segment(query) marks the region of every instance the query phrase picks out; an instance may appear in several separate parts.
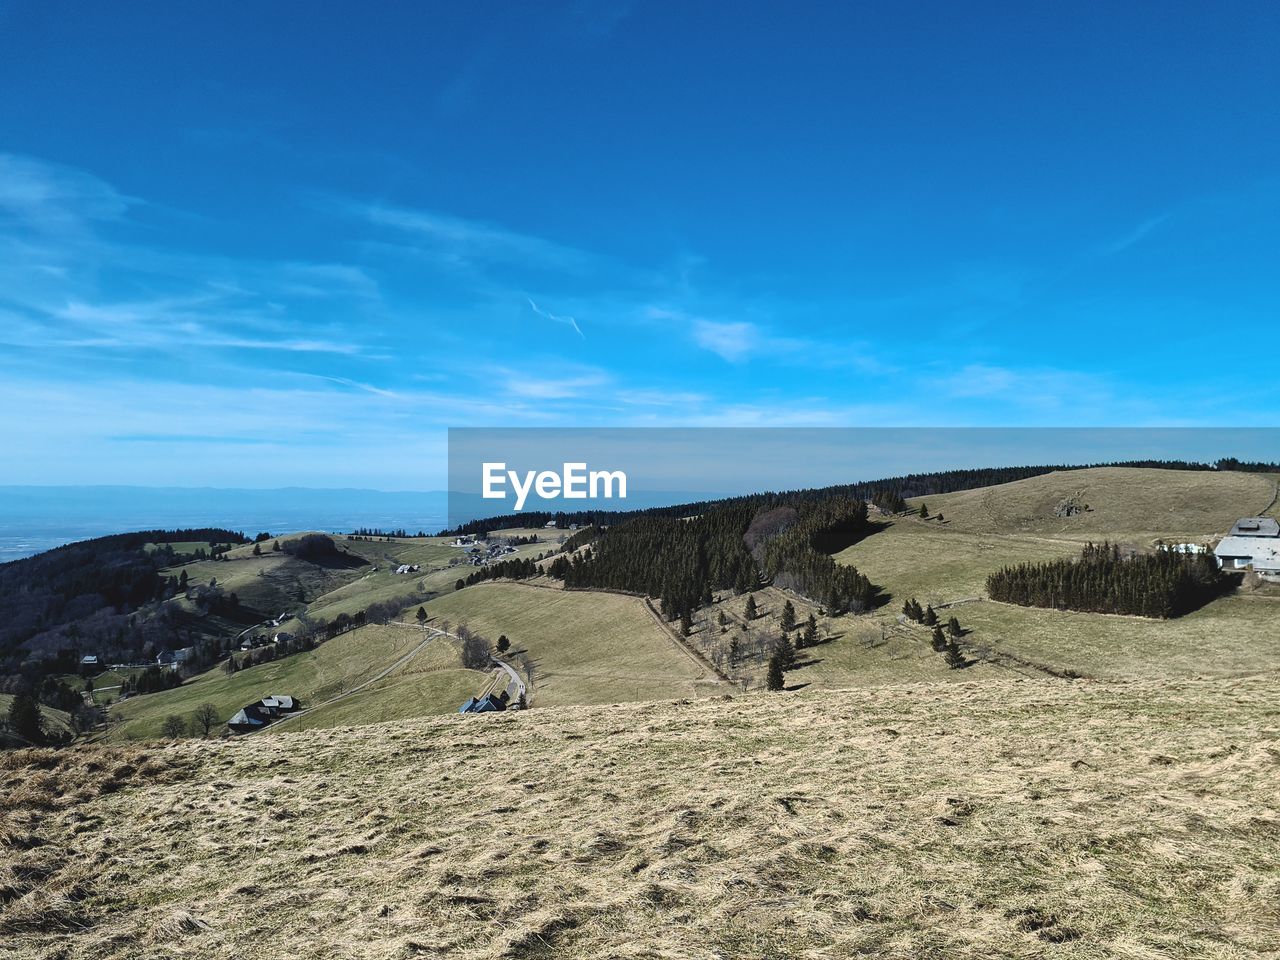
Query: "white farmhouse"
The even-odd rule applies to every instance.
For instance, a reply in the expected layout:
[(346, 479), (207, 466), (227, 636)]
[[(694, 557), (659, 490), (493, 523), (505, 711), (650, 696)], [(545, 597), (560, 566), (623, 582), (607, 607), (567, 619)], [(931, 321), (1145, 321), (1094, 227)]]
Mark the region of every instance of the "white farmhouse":
[(1214, 549), (1219, 565), (1224, 568), (1242, 570), (1251, 568), (1264, 577), (1280, 579), (1280, 523), (1276, 519), (1265, 517), (1240, 518), (1229, 533)]

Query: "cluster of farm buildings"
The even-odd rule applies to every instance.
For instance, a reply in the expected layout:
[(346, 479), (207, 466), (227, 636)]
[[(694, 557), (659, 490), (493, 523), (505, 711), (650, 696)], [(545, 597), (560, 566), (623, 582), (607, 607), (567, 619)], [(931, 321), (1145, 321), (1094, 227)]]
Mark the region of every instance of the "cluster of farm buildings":
[(270, 695), (245, 706), (230, 719), (227, 724), (232, 731), (238, 733), (245, 733), (260, 729), (280, 717), (298, 711), (302, 706), (295, 697), (287, 695)]
[(1213, 549), (1219, 564), (1223, 569), (1240, 570), (1251, 570), (1264, 578), (1280, 580), (1280, 521), (1267, 517), (1252, 517), (1239, 519), (1228, 535)]

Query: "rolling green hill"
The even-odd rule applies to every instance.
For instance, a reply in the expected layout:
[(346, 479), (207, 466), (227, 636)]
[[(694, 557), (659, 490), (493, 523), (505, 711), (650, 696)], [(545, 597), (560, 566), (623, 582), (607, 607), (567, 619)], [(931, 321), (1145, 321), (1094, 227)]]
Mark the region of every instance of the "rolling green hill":
[(721, 689), (713, 673), (683, 651), (638, 598), (588, 591), (570, 591), (521, 583), (482, 583), (431, 601), (426, 609), (439, 620), (465, 625), (494, 641), (503, 633), (511, 639), (513, 655), (525, 654), (535, 667), (530, 705), (540, 707), (694, 696)]
[[(459, 550), (440, 538), (340, 542), (365, 562), (331, 584), (316, 581), (307, 609), (312, 616), (331, 617), (392, 598), (406, 604), (406, 617), (421, 602), (437, 623), (463, 624), (493, 640), (504, 633), (532, 667), (530, 705), (540, 707), (696, 696), (763, 685), (764, 659), (729, 662), (729, 641), (777, 637), (781, 604), (790, 599), (800, 619), (817, 614), (824, 643), (805, 653), (786, 679), (791, 687), (833, 689), (920, 680), (959, 682), (1012, 674), (1139, 678), (1152, 676), (1239, 675), (1280, 669), (1280, 652), (1270, 630), (1278, 602), (1264, 591), (1227, 596), (1190, 615), (1169, 622), (1018, 607), (983, 600), (986, 575), (1007, 564), (1076, 555), (1085, 540), (1108, 538), (1146, 548), (1160, 539), (1207, 541), (1239, 516), (1265, 509), (1275, 494), (1275, 479), (1265, 475), (1117, 468), (1056, 473), (995, 487), (928, 498), (932, 519), (898, 516), (836, 558), (854, 564), (892, 596), (887, 606), (860, 616), (827, 617), (818, 605), (771, 587), (756, 592), (761, 618), (748, 625), (743, 615), (745, 597), (723, 596), (696, 615), (689, 643), (704, 659), (692, 656), (638, 598), (593, 591), (565, 591), (554, 581), (481, 583), (454, 593)], [(257, 696), (279, 691), (310, 699), (372, 678), (402, 655), (405, 627), (364, 628), (311, 651), (228, 679), (217, 669), (179, 689), (119, 705), (113, 737), (154, 735), (169, 713), (187, 713), (205, 699), (228, 713)], [(477, 688), (478, 675), (426, 659), (308, 718), (308, 723), (357, 723), (451, 711)], [(930, 648), (928, 629), (899, 620), (900, 603), (910, 596), (959, 618), (967, 632), (960, 642), (969, 666), (956, 672)], [(229, 562), (189, 564), (188, 571), (216, 572), (220, 583), (270, 584), (299, 575), (299, 561), (278, 554), (253, 557), (251, 545), (234, 548)], [(392, 572), (398, 563), (419, 563), (423, 570), (409, 577)], [(517, 556), (535, 556), (551, 546), (543, 543), (520, 547)]]
[[(366, 625), (339, 636), (311, 650), (227, 675), (219, 666), (174, 689), (131, 698), (113, 706), (107, 739), (122, 740), (159, 737), (165, 718), (176, 715), (187, 719), (203, 703), (212, 703), (224, 722), (245, 704), (275, 693), (299, 697), (306, 708), (338, 697), (396, 665), (424, 640), (426, 635), (418, 626)], [(485, 674), (463, 669), (456, 645), (446, 638), (434, 642), (381, 685), (371, 685), (341, 710), (326, 707), (306, 716), (306, 726), (340, 722), (358, 705), (372, 719), (451, 712), (484, 682)], [(412, 706), (406, 706), (402, 695), (412, 684), (422, 682), (437, 696), (412, 696)]]
[[(1280, 612), (1266, 592), (1240, 592), (1218, 600), (1191, 615), (1168, 621), (1017, 607), (983, 599), (986, 576), (1008, 564), (1078, 555), (1083, 541), (1108, 539), (1148, 550), (1158, 541), (1207, 543), (1227, 532), (1236, 519), (1268, 509), (1276, 493), (1276, 478), (1270, 475), (1117, 468), (1103, 468), (1051, 474), (999, 486), (925, 499), (932, 518), (897, 517), (880, 532), (841, 552), (836, 559), (855, 565), (892, 594), (895, 600), (876, 617), (885, 629), (910, 629), (895, 624), (902, 600), (910, 596), (939, 608), (957, 601), (968, 601), (948, 611), (974, 632), (964, 640), (975, 656), (995, 655), (1007, 669), (1017, 669), (1017, 659), (1090, 676), (1135, 677), (1158, 675), (1233, 675), (1280, 669), (1280, 649), (1271, 626)], [(1081, 511), (1062, 517), (1068, 501)], [(917, 627), (915, 631), (923, 643), (928, 633)]]

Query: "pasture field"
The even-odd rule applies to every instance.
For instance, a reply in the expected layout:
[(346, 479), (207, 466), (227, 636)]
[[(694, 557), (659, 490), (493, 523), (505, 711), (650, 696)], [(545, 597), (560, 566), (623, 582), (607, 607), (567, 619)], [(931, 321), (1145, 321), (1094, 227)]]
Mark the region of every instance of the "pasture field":
[(1280, 940), (1280, 679), (1270, 678), (1118, 682), (990, 679), (981, 683), (912, 683), (860, 689), (529, 711), (161, 745), (14, 752), (0, 760), (0, 834), (13, 839), (0, 858), (0, 940), (13, 960), (157, 960), (179, 956), (227, 960), (263, 952), (300, 959), (414, 957), (507, 960), (661, 957), (667, 960), (779, 960), (794, 957), (1008, 957), (1263, 960)]
[[(892, 601), (869, 619), (885, 631), (928, 639), (927, 630), (897, 624), (902, 602), (909, 597), (934, 606), (943, 618), (954, 614), (971, 633), (960, 644), (978, 657), (995, 652), (1009, 664), (1018, 660), (1093, 677), (1137, 678), (1155, 676), (1239, 675), (1280, 669), (1280, 606), (1265, 589), (1227, 595), (1184, 617), (1166, 621), (1015, 606), (985, 600), (986, 576), (1009, 564), (1078, 556), (1082, 543), (1106, 539), (1148, 550), (1158, 542), (1207, 542), (1226, 533), (1237, 518), (1261, 512), (1276, 493), (1272, 475), (1104, 468), (1053, 474), (1008, 484), (924, 499), (932, 515), (943, 514), (945, 522), (911, 516), (895, 518), (880, 531), (836, 555), (839, 562), (851, 563), (890, 593)], [(1054, 515), (1063, 501), (1072, 498), (1087, 510), (1067, 518)]]
[[(312, 650), (226, 674), (220, 665), (172, 690), (130, 698), (113, 706), (107, 737), (112, 740), (125, 740), (159, 736), (164, 720), (171, 715), (189, 717), (198, 705), (208, 702), (216, 707), (223, 722), (247, 703), (272, 694), (286, 694), (300, 698), (304, 707), (335, 697), (373, 677), (409, 653), (425, 636), (418, 628), (393, 625), (368, 625), (341, 635)], [(460, 670), (460, 660), (454, 643), (438, 639), (427, 648), (433, 655), (436, 642), (441, 646), (441, 657), (424, 658), (422, 665), (430, 665), (439, 670)], [(367, 703), (371, 711), (392, 709), (375, 705), (381, 695), (375, 686), (352, 697), (352, 702)], [(440, 704), (440, 712), (454, 704), (451, 697)], [(476, 674), (472, 683), (482, 682), (482, 674)], [(382, 692), (393, 698), (395, 689)]]
[(524, 653), (535, 667), (529, 705), (540, 707), (694, 696), (718, 686), (709, 670), (689, 657), (654, 620), (640, 599), (607, 593), (563, 590), (520, 583), (481, 583), (431, 601), (426, 608), (438, 621), (464, 625), (495, 642), (501, 633), (509, 636), (513, 656)]

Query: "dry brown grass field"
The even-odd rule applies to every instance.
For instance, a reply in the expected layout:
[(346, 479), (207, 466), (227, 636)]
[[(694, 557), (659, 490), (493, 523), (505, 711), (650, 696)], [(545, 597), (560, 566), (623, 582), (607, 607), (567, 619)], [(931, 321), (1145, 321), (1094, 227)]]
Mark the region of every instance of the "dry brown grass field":
[(508, 634), (514, 655), (525, 654), (535, 666), (530, 705), (540, 707), (658, 699), (700, 695), (721, 690), (712, 673), (689, 657), (654, 619), (639, 598), (589, 591), (570, 591), (521, 583), (481, 583), (433, 600), (425, 607), (438, 623), (464, 624), (495, 642), (499, 635)]
[[(1094, 677), (1237, 675), (1280, 670), (1280, 611), (1267, 590), (1235, 592), (1187, 616), (1166, 621), (1011, 606), (984, 600), (986, 576), (1008, 564), (1078, 555), (1082, 542), (1107, 539), (1147, 550), (1159, 541), (1208, 543), (1226, 533), (1237, 518), (1263, 511), (1276, 495), (1276, 477), (1268, 475), (1115, 468), (1060, 472), (1010, 484), (923, 499), (934, 518), (902, 517), (887, 523), (884, 529), (839, 554), (837, 560), (855, 565), (892, 595), (893, 602), (863, 622), (863, 630), (910, 636), (896, 620), (905, 597), (936, 606), (969, 600), (949, 610), (972, 632), (963, 643), (977, 659), (994, 652), (1007, 666), (1019, 660)], [(1073, 516), (1056, 516), (1058, 506), (1069, 499), (1088, 509)], [(923, 644), (928, 632), (914, 628)]]
[(1259, 678), (1098, 683), (1008, 679), (549, 710), (437, 719), (168, 746), (17, 752), (1, 761), (0, 955), (16, 958), (402, 958), (665, 958), (669, 960), (818, 957), (1264, 958), (1280, 943), (1280, 680)]

